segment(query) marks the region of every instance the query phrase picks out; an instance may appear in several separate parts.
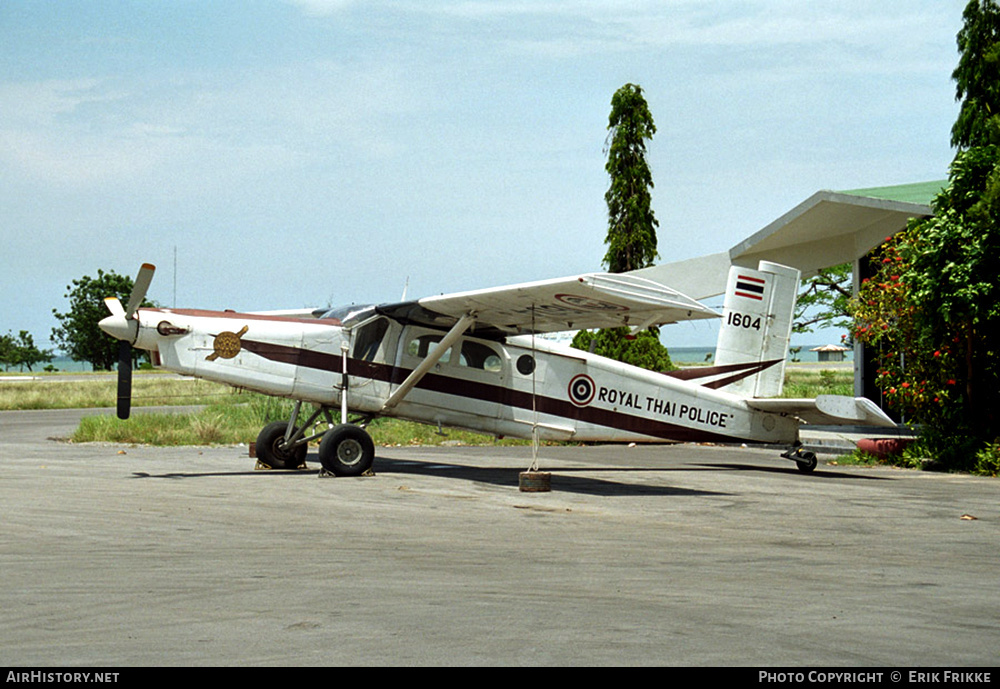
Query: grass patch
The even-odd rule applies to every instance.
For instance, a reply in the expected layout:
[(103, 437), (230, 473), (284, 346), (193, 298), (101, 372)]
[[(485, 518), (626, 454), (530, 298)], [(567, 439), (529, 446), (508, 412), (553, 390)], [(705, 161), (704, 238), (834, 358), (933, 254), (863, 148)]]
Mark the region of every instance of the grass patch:
[(373, 421), (367, 429), (376, 445), (387, 446), (426, 445), (470, 445), (474, 446), (489, 445), (524, 445), (531, 444), (529, 440), (514, 438), (499, 439), (491, 435), (456, 429), (445, 429), (443, 435), (434, 426), (398, 419), (380, 418)]
[(785, 383), (782, 394), (782, 398), (813, 398), (819, 395), (835, 395), (854, 396), (854, 374), (853, 369), (824, 369), (816, 370), (794, 367), (786, 367)]
[[(135, 410), (128, 420), (122, 421), (111, 415), (90, 416), (82, 418), (70, 441), (75, 442), (104, 442), (161, 446), (194, 445), (231, 445), (255, 441), (260, 430), (269, 423), (290, 418), (293, 405), (291, 401), (252, 393), (246, 393), (237, 397), (242, 403), (213, 404), (193, 413), (145, 413)], [(499, 440), (490, 435), (450, 429), (441, 435), (435, 427), (414, 422), (381, 417), (372, 422), (367, 429), (376, 445), (383, 446), (456, 445), (523, 445), (529, 441), (519, 439)], [(317, 426), (314, 432), (322, 431), (323, 426)]]
[(844, 466), (889, 466), (907, 469), (922, 469), (935, 468), (934, 463), (921, 453), (907, 449), (900, 453), (883, 456), (878, 456), (856, 448), (852, 452), (837, 457), (833, 464)]
[(89, 416), (83, 418), (70, 440), (74, 442), (108, 442), (164, 446), (183, 445), (221, 445), (253, 442), (262, 427), (272, 421), (290, 418), (293, 402), (254, 393), (236, 395), (230, 394), (225, 401), (217, 401), (196, 412), (178, 413), (153, 413), (134, 410), (127, 421), (111, 415)]
[[(87, 379), (60, 380), (56, 374), (37, 380), (0, 383), (0, 411), (15, 410), (87, 408), (98, 408), (114, 406), (117, 396), (117, 382), (114, 377), (104, 376)], [(173, 405), (196, 405), (217, 404), (221, 402), (240, 403), (241, 394), (227, 386), (203, 380), (136, 373), (133, 378), (132, 403), (134, 407)]]
[(847, 466), (873, 466), (882, 465), (886, 463), (874, 455), (856, 449), (849, 453), (838, 456), (832, 463), (836, 465)]
[(107, 442), (129, 444), (141, 444), (162, 446), (232, 444), (246, 441), (246, 437), (239, 434), (238, 430), (224, 428), (221, 415), (206, 409), (196, 414), (178, 413), (134, 413), (130, 419), (123, 421), (109, 415), (84, 417), (71, 438), (72, 442)]

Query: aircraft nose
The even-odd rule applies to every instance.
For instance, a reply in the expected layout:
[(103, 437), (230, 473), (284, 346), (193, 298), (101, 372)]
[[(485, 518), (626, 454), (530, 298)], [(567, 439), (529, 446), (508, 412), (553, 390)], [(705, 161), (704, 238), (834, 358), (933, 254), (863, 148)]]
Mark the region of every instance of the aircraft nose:
[(120, 340), (130, 340), (134, 337), (129, 323), (123, 316), (117, 315), (110, 315), (98, 322), (99, 327), (106, 333)]

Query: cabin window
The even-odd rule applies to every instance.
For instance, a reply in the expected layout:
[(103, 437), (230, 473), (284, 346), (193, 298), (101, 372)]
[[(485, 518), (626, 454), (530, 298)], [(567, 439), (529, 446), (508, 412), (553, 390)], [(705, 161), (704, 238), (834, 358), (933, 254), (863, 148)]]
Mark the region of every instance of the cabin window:
[(385, 318), (380, 318), (360, 328), (355, 336), (354, 353), (355, 358), (370, 362), (373, 362), (388, 328), (388, 322)]
[(491, 347), (477, 342), (469, 341), (464, 341), (461, 350), (461, 355), (459, 361), (460, 365), (471, 368), (483, 370), (491, 372), (500, 372), (502, 367), (501, 357)]
[[(436, 344), (441, 341), (443, 335), (430, 334), (415, 337), (409, 341), (406, 351), (409, 356), (419, 358), (426, 358)], [(440, 358), (440, 363), (446, 363), (450, 360), (451, 351), (450, 349)]]
[(533, 356), (527, 354), (523, 354), (517, 359), (516, 366), (519, 372), (524, 375), (530, 375), (534, 372), (535, 366), (535, 361)]

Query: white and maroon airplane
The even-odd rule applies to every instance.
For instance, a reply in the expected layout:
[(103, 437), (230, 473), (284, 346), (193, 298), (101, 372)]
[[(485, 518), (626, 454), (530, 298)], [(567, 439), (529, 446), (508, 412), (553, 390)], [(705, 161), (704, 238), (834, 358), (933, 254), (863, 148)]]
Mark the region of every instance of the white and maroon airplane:
[[(376, 417), (387, 416), (505, 436), (569, 441), (650, 442), (665, 440), (787, 444), (786, 456), (807, 473), (817, 465), (815, 455), (800, 448), (798, 428), (803, 423), (894, 426), (893, 422), (867, 399), (836, 396), (801, 399), (780, 399), (799, 274), (798, 270), (762, 261), (757, 270), (731, 267), (714, 365), (661, 373), (649, 371), (535, 337), (542, 333), (625, 326), (636, 330), (685, 320), (721, 317), (707, 306), (639, 273), (591, 274), (386, 304), (321, 311), (244, 313), (185, 309), (140, 308), (156, 268), (143, 264), (126, 307), (113, 297), (105, 300), (112, 314), (101, 321), (100, 328), (122, 341), (118, 416), (129, 417), (131, 345), (150, 351), (155, 364), (168, 370), (296, 401), (292, 418), (263, 427), (256, 444), (259, 461), (273, 469), (302, 467), (309, 442), (319, 439), (319, 459), (325, 470), (337, 475), (360, 475), (372, 466), (376, 449), (364, 426)], [(316, 408), (306, 420), (299, 413), (303, 402)]]

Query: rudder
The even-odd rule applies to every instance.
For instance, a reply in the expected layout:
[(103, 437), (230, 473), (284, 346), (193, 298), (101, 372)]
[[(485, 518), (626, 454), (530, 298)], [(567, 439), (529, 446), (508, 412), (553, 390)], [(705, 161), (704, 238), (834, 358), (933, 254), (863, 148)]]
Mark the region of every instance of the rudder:
[(730, 268), (715, 358), (715, 367), (745, 364), (759, 364), (749, 369), (750, 375), (737, 375), (721, 389), (748, 397), (778, 397), (782, 392), (785, 367), (801, 272), (796, 269), (762, 260), (756, 270), (735, 266)]

